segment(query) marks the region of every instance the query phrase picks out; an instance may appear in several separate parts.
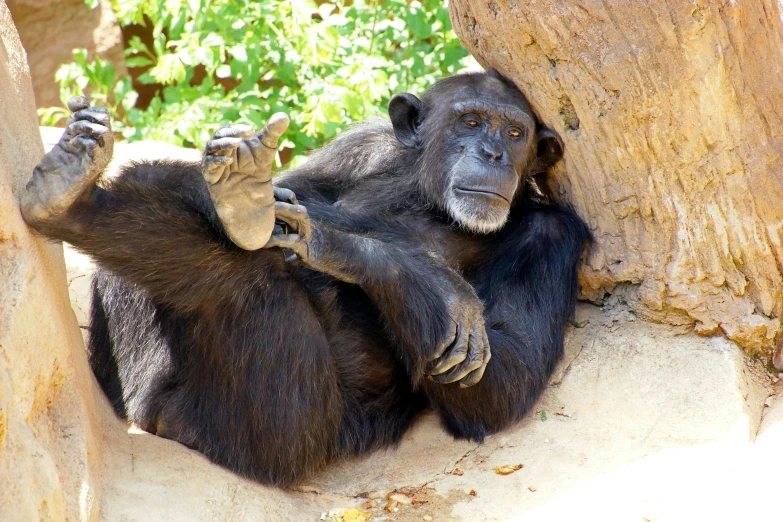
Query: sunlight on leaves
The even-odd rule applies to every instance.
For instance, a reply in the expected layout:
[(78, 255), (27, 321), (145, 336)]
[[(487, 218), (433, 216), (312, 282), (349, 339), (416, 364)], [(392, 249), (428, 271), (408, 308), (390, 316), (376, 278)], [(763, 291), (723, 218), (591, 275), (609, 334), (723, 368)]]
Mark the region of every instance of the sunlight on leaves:
[[(375, 116), (385, 116), (387, 103), (394, 93), (407, 91), (419, 94), (436, 80), (465, 69), (468, 56), (451, 29), (446, 2), (412, 0), (316, 2), (312, 0), (233, 1), (227, 0), (115, 0), (111, 1), (122, 27), (135, 26), (134, 35), (126, 43), (126, 66), (132, 69), (138, 83), (147, 86), (141, 97), (128, 77), (118, 81), (112, 64), (100, 59), (88, 60), (85, 50), (75, 50), (73, 62), (62, 66), (57, 75), (63, 101), (70, 95), (84, 93), (111, 111), (115, 129), (129, 140), (161, 139), (177, 145), (202, 147), (212, 132), (225, 122), (263, 126), (267, 117), (278, 110), (288, 113), (292, 122), (283, 142), (296, 164), (308, 151), (321, 146), (356, 121)], [(51, 124), (67, 115), (60, 107), (39, 110), (41, 123)]]

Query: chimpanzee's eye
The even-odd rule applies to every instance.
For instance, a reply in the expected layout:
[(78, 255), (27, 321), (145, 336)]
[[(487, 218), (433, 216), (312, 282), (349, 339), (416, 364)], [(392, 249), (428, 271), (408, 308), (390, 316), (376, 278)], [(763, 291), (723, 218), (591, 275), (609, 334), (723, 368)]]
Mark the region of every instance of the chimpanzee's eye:
[(506, 132), (509, 137), (513, 139), (518, 139), (521, 137), (522, 133), (521, 129), (520, 129), (516, 127), (509, 127)]
[(479, 126), (480, 125), (480, 121), (479, 120), (475, 115), (470, 114), (462, 117), (462, 122), (467, 126), (471, 128), (475, 128)]

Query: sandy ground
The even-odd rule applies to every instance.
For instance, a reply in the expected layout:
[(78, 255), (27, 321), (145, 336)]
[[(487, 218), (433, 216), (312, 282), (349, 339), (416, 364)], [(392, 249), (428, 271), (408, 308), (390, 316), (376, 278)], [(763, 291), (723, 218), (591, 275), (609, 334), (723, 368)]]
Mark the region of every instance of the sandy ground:
[[(639, 320), (621, 306), (601, 308), (582, 303), (566, 340), (566, 354), (534, 412), (516, 426), (479, 444), (452, 440), (432, 415), (424, 415), (397, 448), (333, 465), (293, 492), (264, 487), (235, 476), (179, 444), (128, 428), (115, 419), (106, 418), (107, 450), (103, 466), (101, 512), (103, 520), (141, 521), (282, 520), (332, 520), (331, 515), (354, 507), (374, 520), (415, 521), (426, 520), (491, 521), (499, 520), (704, 521), (783, 520), (783, 508), (779, 508), (783, 437), (783, 402), (776, 399), (780, 387), (758, 362), (749, 361), (735, 345), (720, 337), (703, 337)], [(86, 336), (92, 262), (66, 246), (70, 301)], [(135, 144), (129, 148), (118, 147), (117, 158), (172, 155), (171, 149), (158, 150), (150, 144)], [(495, 467), (521, 467), (508, 475), (496, 474)], [(182, 158), (197, 158), (197, 152), (178, 150)]]
[[(103, 516), (107, 520), (189, 520), (318, 520), (324, 512), (354, 507), (373, 515), (372, 520), (540, 520), (690, 520), (776, 520), (774, 503), (783, 437), (783, 406), (776, 401), (775, 385), (759, 364), (748, 361), (736, 346), (720, 337), (708, 338), (674, 332), (670, 327), (643, 322), (620, 307), (603, 309), (582, 303), (575, 319), (584, 327), (568, 329), (566, 355), (535, 411), (517, 426), (477, 444), (454, 440), (441, 429), (433, 415), (425, 415), (397, 448), (329, 467), (296, 492), (282, 492), (239, 479), (176, 443), (133, 430), (114, 441), (105, 466)], [(67, 247), (66, 258), (72, 302), (80, 324), (86, 328), (91, 261)], [(521, 465), (520, 469), (508, 475), (496, 474), (495, 467)]]

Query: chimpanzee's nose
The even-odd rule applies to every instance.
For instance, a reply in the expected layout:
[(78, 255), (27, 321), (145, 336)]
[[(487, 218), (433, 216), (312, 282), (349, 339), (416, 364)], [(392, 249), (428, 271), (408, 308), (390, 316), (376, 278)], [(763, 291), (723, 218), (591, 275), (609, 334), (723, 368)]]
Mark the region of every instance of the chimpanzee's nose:
[(498, 160), (502, 157), (503, 153), (502, 148), (494, 144), (490, 143), (481, 143), (481, 150), (487, 159), (494, 160)]

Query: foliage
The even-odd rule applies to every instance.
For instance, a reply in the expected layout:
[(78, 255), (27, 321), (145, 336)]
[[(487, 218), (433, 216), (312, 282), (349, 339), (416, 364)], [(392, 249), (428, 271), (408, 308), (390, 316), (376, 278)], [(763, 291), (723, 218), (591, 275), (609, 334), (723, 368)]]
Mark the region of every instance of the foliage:
[[(419, 92), (437, 79), (463, 69), (467, 55), (451, 29), (445, 2), (428, 0), (351, 0), (324, 3), (307, 0), (234, 1), (230, 0), (113, 0), (113, 5), (122, 26), (152, 24), (152, 38), (145, 42), (136, 35), (127, 41), (126, 66), (142, 68), (139, 83), (157, 86), (155, 95), (146, 107), (137, 106), (137, 95), (128, 78), (117, 82), (112, 65), (100, 59), (88, 62), (84, 50), (74, 51), (74, 63), (63, 66), (57, 74), (63, 99), (86, 90), (90, 96), (111, 109), (119, 130), (129, 139), (161, 139), (179, 145), (201, 147), (220, 123), (248, 123), (260, 129), (268, 116), (280, 110), (289, 113), (292, 123), (283, 144), (300, 157), (308, 150), (321, 146), (354, 121), (383, 114), (391, 94), (403, 91)], [(62, 115), (55, 109), (41, 110), (44, 124)]]

